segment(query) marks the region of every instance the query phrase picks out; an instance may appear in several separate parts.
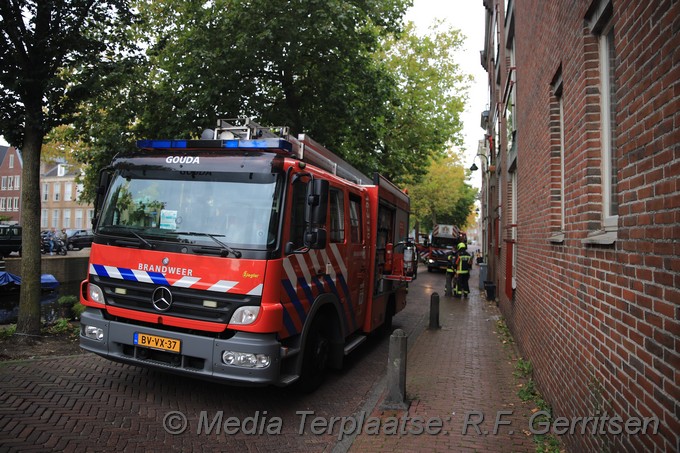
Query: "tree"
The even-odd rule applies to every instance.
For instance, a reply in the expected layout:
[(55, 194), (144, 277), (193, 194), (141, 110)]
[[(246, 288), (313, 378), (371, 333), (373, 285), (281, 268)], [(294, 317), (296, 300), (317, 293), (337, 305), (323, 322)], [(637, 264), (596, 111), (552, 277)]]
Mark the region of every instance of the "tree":
[(409, 24), (402, 35), (388, 39), (383, 50), (375, 57), (384, 61), (398, 88), (398, 94), (383, 125), (384, 134), (381, 138), (380, 160), (379, 167), (383, 173), (400, 183), (409, 184), (419, 181), (428, 170), (430, 159), (445, 157), (447, 148), (462, 145), (462, 124), (460, 116), (464, 109), (471, 76), (463, 73), (456, 61), (456, 52), (461, 49), (465, 40), (458, 29), (444, 29), (441, 23), (436, 23), (425, 36), (417, 36), (413, 24)]
[[(84, 146), (79, 153), (80, 159), (92, 165), (85, 194), (91, 198), (95, 172), (117, 152), (126, 148), (136, 138), (165, 137), (198, 137), (204, 128), (213, 127), (217, 119), (250, 116), (263, 125), (289, 126), (293, 134), (306, 133), (369, 174), (380, 167), (376, 156), (381, 148), (385, 119), (389, 114), (396, 90), (392, 75), (374, 54), (382, 39), (398, 32), (409, 0), (384, 0), (368, 2), (360, 0), (263, 0), (165, 1), (137, 0), (135, 5), (140, 17), (134, 32), (147, 52), (138, 65), (118, 74), (115, 81), (103, 90), (105, 94), (84, 104), (75, 124)], [(98, 132), (96, 136), (90, 132), (95, 124)]]
[(427, 173), (420, 183), (413, 185), (409, 191), (412, 203), (412, 213), (417, 223), (430, 228), (435, 224), (453, 224), (462, 228), (466, 226), (476, 195), (476, 190), (466, 183), (466, 174), (458, 156), (453, 155), (442, 158), (433, 159), (430, 164)]
[(39, 183), (41, 150), (45, 135), (54, 127), (71, 122), (74, 113), (84, 98), (96, 95), (96, 81), (102, 79), (124, 58), (129, 40), (126, 25), (132, 18), (127, 0), (2, 0), (0, 4), (0, 133), (12, 144), (21, 148), (23, 164), (21, 192), (22, 208), (21, 222), (23, 226), (21, 271), (22, 282), (17, 333), (25, 335), (37, 335), (40, 331), (40, 189)]

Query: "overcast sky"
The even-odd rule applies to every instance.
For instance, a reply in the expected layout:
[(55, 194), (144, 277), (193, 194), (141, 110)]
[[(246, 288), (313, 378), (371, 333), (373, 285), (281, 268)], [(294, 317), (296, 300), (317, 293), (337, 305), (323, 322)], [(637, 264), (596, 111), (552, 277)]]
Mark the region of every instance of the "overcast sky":
[[(487, 75), (480, 61), (480, 53), (484, 45), (484, 9), (482, 0), (414, 0), (414, 6), (407, 12), (406, 19), (415, 23), (419, 33), (425, 33), (430, 25), (437, 19), (442, 19), (451, 26), (460, 30), (466, 38), (458, 63), (464, 73), (472, 75), (475, 79), (469, 93), (469, 97), (463, 117), (466, 168), (472, 165), (477, 153), (478, 141), (483, 139), (484, 131), (480, 126), (481, 112), (488, 109), (487, 80)], [(472, 182), (475, 187), (481, 187), (481, 179), (479, 172), (475, 178), (473, 174)], [(476, 164), (481, 167), (478, 157)]]

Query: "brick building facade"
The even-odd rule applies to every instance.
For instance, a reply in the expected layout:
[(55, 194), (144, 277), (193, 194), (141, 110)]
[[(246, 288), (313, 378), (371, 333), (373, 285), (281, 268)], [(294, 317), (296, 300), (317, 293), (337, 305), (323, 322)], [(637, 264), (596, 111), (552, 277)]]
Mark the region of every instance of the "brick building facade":
[(19, 224), (21, 213), (21, 185), (22, 161), (20, 152), (14, 147), (4, 146), (0, 145), (0, 223), (15, 224)]
[(634, 432), (621, 423), (621, 434), (610, 421), (561, 438), (570, 451), (680, 451), (680, 104), (680, 2), (672, 0), (649, 2), (606, 0), (482, 0), (486, 11), (486, 41), (481, 57), (488, 74), (490, 108), (485, 119), (483, 206), (484, 241), (489, 279), (495, 284), (498, 303), (524, 357), (533, 363), (535, 381), (552, 408), (554, 417), (621, 417), (622, 421), (658, 418), (658, 434)]

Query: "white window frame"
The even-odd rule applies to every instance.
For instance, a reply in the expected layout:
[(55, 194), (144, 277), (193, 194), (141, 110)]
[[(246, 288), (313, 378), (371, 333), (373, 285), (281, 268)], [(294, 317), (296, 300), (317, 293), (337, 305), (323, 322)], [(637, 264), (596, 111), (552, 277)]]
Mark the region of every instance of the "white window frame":
[(0, 211), (6, 211), (6, 198), (4, 197), (0, 197)]
[(19, 190), (20, 188), (20, 175), (15, 175), (14, 178), (14, 186), (15, 190)]
[(64, 187), (64, 201), (71, 201), (72, 199), (72, 183), (68, 182), (65, 182)]
[(42, 201), (47, 202), (49, 199), (49, 184), (47, 183), (43, 183), (42, 187), (43, 187)]
[(15, 212), (19, 210), (19, 197), (14, 197), (13, 200), (13, 206), (12, 211), (16, 211)]
[(11, 154), (9, 156), (9, 168), (12, 169), (14, 168), (14, 156), (15, 155)]
[(0, 190), (6, 190), (7, 188), (7, 176), (2, 176), (0, 180)]
[(49, 214), (48, 209), (41, 209), (41, 228), (43, 228), (43, 229), (48, 227), (48, 220)]
[(613, 68), (610, 63), (610, 55), (613, 38), (613, 25), (610, 21), (605, 27), (599, 37), (600, 74), (601, 102), (601, 119), (600, 123), (601, 129), (602, 169), (602, 204), (603, 214), (602, 222), (604, 231), (615, 231), (618, 226), (618, 214), (611, 211), (612, 198), (617, 195), (612, 183), (612, 174), (613, 168), (612, 161), (614, 152), (612, 139), (615, 133), (612, 129), (613, 123), (613, 106), (611, 81)]
[(59, 182), (55, 182), (53, 185), (54, 189), (53, 200), (56, 202), (60, 201), (61, 183)]
[(617, 170), (612, 165), (615, 150), (613, 140), (615, 132), (615, 125), (613, 124), (615, 99), (612, 99), (612, 89), (611, 82), (615, 68), (611, 65), (610, 52), (613, 51), (614, 31), (612, 0), (602, 0), (592, 5), (589, 15), (586, 19), (590, 25), (590, 30), (594, 35), (598, 42), (600, 105), (600, 133), (601, 159), (600, 170), (601, 180), (600, 184), (602, 197), (601, 206), (601, 228), (590, 233), (582, 242), (586, 244), (609, 245), (616, 243), (618, 233), (618, 213), (611, 212), (612, 200), (617, 196), (616, 188), (612, 182), (613, 172)]

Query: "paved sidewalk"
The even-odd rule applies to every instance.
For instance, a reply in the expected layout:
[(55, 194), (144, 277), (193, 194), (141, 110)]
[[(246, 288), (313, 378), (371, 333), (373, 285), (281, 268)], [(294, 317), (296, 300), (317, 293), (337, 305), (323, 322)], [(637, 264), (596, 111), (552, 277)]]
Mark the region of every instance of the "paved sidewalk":
[[(407, 411), (381, 410), (384, 393), (367, 417), (371, 423), (364, 423), (362, 432), (356, 436), (349, 451), (356, 452), (418, 452), (422, 451), (443, 452), (534, 452), (536, 448), (531, 436), (527, 434), (533, 406), (521, 402), (517, 394), (519, 382), (514, 376), (513, 348), (502, 344), (497, 328), (500, 313), (494, 303), (486, 301), (485, 294), (478, 289), (478, 268), (475, 268), (470, 280), (471, 294), (466, 300), (440, 296), (440, 329), (423, 331), (417, 338), (409, 338), (406, 381)], [(431, 429), (432, 435), (426, 432), (426, 422), (434, 423)], [(443, 296), (443, 288), (438, 293)]]

